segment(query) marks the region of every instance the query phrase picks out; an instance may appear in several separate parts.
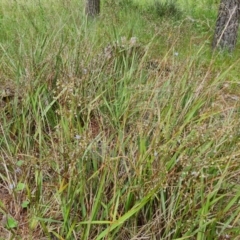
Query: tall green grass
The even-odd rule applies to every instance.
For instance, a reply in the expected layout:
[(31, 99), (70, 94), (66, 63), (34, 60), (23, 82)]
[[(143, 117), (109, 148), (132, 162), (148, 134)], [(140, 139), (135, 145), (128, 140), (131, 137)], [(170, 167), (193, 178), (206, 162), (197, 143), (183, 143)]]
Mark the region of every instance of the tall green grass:
[(83, 13), (83, 2), (77, 1), (4, 1), (0, 8), (0, 59), (1, 106), (0, 123), (0, 194), (1, 239), (167, 239), (238, 239), (240, 234), (239, 209), (240, 188), (239, 183), (239, 113), (238, 46), (233, 56), (211, 52), (210, 43), (214, 27), (214, 14), (207, 19), (199, 19), (200, 13), (209, 10), (191, 5), (193, 22), (185, 11), (178, 19), (161, 18), (133, 5), (128, 8), (107, 1), (103, 3), (101, 16), (94, 20), (86, 19)]

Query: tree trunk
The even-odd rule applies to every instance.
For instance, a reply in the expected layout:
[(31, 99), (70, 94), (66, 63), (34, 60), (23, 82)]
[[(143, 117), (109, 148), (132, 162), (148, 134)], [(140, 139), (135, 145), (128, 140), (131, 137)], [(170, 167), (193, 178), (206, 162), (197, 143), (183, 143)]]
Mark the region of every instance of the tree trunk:
[(85, 11), (87, 16), (94, 17), (98, 15), (99, 15), (100, 11), (100, 0), (86, 0), (86, 6)]
[(240, 0), (221, 0), (220, 6), (219, 9), (215, 32), (213, 42), (213, 48), (217, 48), (218, 47), (222, 49), (226, 49), (229, 51), (233, 51), (235, 47), (237, 40), (237, 35), (239, 23), (240, 11)]

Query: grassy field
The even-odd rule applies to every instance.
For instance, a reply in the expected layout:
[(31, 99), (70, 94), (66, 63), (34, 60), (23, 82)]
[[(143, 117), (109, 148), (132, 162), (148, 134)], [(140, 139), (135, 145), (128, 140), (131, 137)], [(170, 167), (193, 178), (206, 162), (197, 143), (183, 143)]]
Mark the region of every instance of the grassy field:
[(239, 69), (240, 44), (232, 54), (211, 51), (211, 44), (219, 4), (212, 0), (198, 1), (177, 1), (178, 5), (156, 4), (150, 1), (102, 1), (102, 14), (95, 20), (85, 19), (82, 2), (78, 0), (38, 0), (20, 0), (16, 1), (2, 0), (0, 7), (0, 197), (0, 240), (17, 239), (112, 240), (142, 239), (161, 240), (185, 239), (198, 240), (240, 239), (240, 92)]

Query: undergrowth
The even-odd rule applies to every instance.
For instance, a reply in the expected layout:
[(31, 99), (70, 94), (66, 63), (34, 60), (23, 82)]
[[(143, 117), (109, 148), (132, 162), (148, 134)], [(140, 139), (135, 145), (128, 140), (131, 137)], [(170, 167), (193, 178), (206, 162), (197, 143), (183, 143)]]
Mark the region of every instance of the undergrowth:
[(197, 15), (182, 12), (178, 19), (157, 18), (146, 11), (142, 11), (135, 6), (122, 9), (122, 4), (103, 4), (102, 15), (95, 20), (86, 19), (81, 11), (83, 4), (79, 1), (17, 1), (4, 1), (0, 9), (1, 18), (0, 49), (0, 80), (1, 84), (0, 121), (0, 239), (166, 239), (237, 239), (240, 234), (239, 209), (240, 188), (239, 183), (240, 150), (239, 114), (238, 45), (233, 57), (223, 53), (211, 53), (210, 44), (215, 19), (199, 19)]

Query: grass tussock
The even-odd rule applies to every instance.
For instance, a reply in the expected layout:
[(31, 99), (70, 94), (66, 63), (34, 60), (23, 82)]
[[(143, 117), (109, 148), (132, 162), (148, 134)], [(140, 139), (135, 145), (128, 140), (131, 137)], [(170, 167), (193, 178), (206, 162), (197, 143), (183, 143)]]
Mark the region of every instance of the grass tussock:
[(238, 47), (233, 57), (223, 53), (210, 53), (210, 43), (215, 20), (198, 19), (198, 9), (205, 10), (198, 5), (194, 11), (184, 12), (175, 20), (153, 15), (136, 7), (135, 3), (128, 8), (122, 8), (122, 4), (103, 3), (102, 15), (92, 21), (83, 17), (81, 1), (4, 1), (0, 8), (0, 57), (0, 80), (1, 84), (0, 105), (0, 239), (154, 239), (237, 239), (240, 234), (239, 207), (240, 189), (239, 182), (240, 150), (239, 114)]

